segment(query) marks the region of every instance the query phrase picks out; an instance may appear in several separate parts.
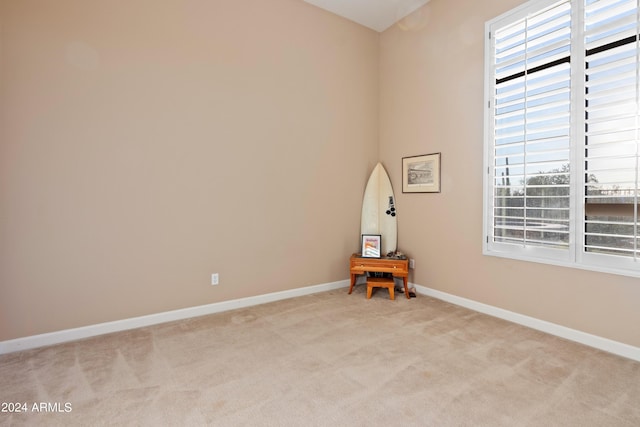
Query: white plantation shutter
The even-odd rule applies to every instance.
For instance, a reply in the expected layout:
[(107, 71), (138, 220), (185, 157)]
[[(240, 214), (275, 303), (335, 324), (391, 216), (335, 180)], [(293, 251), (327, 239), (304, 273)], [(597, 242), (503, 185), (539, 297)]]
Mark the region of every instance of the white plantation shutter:
[(571, 13), (569, 1), (557, 1), (544, 9), (525, 16), (507, 25), (500, 25), (492, 34), (495, 56), (492, 80), (493, 85), (491, 106), (494, 145), (491, 155), (492, 163), (490, 172), (494, 189), (492, 199), (491, 244), (502, 243), (523, 246), (567, 249), (569, 244), (569, 180), (571, 87), (570, 83)]
[(584, 251), (591, 253), (600, 253), (633, 258), (638, 257), (638, 93), (638, 9), (637, 0), (585, 1), (584, 39), (585, 43), (585, 106), (586, 110), (585, 140)]
[(485, 254), (591, 269), (640, 277), (640, 95), (640, 0), (533, 0), (485, 24), (488, 39), (486, 43), (485, 94), (488, 103), (485, 118), (485, 240), (483, 249)]

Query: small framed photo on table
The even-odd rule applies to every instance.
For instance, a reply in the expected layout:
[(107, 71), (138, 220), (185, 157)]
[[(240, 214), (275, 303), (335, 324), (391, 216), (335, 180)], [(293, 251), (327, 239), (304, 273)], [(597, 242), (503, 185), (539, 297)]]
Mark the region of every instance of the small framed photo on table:
[(363, 234), (362, 237), (362, 257), (379, 258), (381, 257), (381, 235)]

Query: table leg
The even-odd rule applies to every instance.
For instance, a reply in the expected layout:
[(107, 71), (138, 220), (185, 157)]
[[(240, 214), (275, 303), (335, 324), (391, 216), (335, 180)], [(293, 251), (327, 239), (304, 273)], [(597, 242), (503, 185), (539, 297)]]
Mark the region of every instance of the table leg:
[(351, 274), (351, 281), (350, 288), (348, 294), (351, 294), (353, 290), (355, 283), (356, 279), (356, 275), (355, 274)]
[(404, 291), (405, 295), (407, 299), (410, 299), (408, 288), (408, 277), (403, 277)]

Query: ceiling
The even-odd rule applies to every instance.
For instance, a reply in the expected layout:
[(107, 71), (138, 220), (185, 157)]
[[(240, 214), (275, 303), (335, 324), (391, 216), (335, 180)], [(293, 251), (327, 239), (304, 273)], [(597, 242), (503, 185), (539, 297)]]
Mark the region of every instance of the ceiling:
[(348, 19), (370, 28), (376, 31), (381, 32), (430, 1), (431, 0), (304, 0), (304, 1)]

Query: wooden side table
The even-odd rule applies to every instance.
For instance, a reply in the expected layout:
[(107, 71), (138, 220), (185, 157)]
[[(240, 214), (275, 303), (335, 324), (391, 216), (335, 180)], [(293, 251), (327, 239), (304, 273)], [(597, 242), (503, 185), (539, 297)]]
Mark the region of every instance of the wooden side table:
[(375, 258), (371, 258), (363, 257), (359, 254), (353, 254), (350, 259), (350, 270), (351, 282), (349, 292), (351, 295), (357, 276), (371, 272), (375, 272), (390, 273), (393, 277), (403, 278), (404, 292), (407, 299), (410, 299), (408, 288), (408, 259), (388, 258), (389, 257)]

